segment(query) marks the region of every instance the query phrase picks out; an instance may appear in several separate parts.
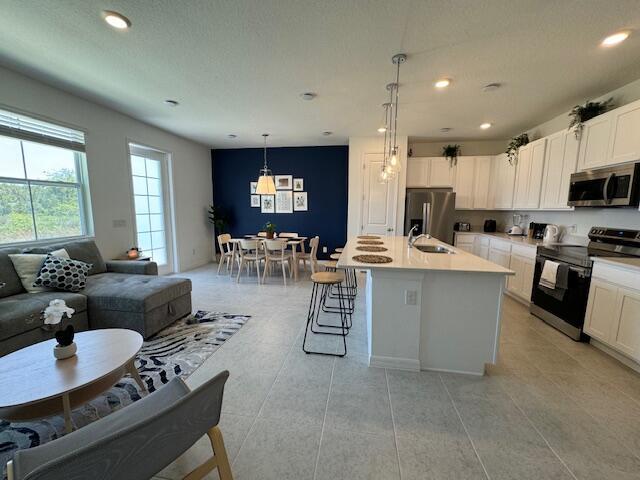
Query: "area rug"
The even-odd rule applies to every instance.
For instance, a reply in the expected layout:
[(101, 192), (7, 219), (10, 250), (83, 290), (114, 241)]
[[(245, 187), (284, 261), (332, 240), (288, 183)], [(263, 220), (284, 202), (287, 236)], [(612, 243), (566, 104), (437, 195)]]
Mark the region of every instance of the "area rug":
[[(135, 363), (150, 394), (176, 376), (186, 378), (249, 320), (250, 316), (213, 312), (199, 311), (194, 314), (181, 319), (144, 342)], [(33, 421), (12, 423), (0, 419), (0, 460), (2, 479), (6, 478), (6, 464), (16, 450), (34, 447), (55, 439), (65, 434), (64, 419), (62, 415)], [(131, 377), (126, 376), (111, 389), (87, 404), (72, 411), (72, 418), (75, 426), (79, 428), (140, 399), (143, 395), (136, 383)]]

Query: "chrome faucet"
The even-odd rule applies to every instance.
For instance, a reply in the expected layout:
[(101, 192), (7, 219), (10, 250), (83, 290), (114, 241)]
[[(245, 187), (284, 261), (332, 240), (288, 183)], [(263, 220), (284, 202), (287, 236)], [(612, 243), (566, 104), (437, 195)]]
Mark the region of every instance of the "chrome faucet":
[(415, 225), (410, 231), (408, 237), (408, 247), (412, 249), (417, 240), (424, 238), (428, 239), (432, 238), (430, 234), (422, 234), (415, 236), (414, 237), (414, 232), (418, 227), (418, 225)]

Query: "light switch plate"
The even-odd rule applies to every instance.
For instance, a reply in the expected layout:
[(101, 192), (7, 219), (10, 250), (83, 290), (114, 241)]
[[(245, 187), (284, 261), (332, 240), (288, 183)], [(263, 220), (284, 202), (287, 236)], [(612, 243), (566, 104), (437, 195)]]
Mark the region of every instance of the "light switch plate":
[(323, 253), (328, 253), (328, 250), (326, 246), (325, 245), (322, 249)]
[(415, 291), (405, 290), (405, 305), (416, 305), (417, 303), (417, 292)]
[(115, 219), (117, 220), (113, 220), (112, 225), (113, 223), (113, 228), (125, 228), (127, 225), (127, 221), (124, 219)]

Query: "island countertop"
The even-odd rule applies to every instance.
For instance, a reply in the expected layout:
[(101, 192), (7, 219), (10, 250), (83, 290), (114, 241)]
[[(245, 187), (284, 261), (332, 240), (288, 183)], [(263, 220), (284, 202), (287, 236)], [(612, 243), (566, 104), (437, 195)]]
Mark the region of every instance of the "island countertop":
[[(384, 242), (379, 246), (389, 249), (384, 252), (369, 252), (357, 250), (357, 246), (367, 246), (360, 242), (368, 240), (355, 237), (349, 239), (338, 261), (338, 267), (345, 268), (384, 269), (396, 270), (468, 272), (491, 273), (503, 275), (515, 275), (514, 271), (454, 247), (434, 238), (429, 239), (421, 238), (415, 245), (439, 245), (453, 251), (453, 254), (439, 253), (426, 253), (414, 248), (409, 248), (407, 244), (407, 237), (395, 236), (380, 236), (379, 241)], [(352, 258), (357, 255), (380, 255), (389, 257), (394, 260), (388, 263), (375, 264), (359, 262)]]

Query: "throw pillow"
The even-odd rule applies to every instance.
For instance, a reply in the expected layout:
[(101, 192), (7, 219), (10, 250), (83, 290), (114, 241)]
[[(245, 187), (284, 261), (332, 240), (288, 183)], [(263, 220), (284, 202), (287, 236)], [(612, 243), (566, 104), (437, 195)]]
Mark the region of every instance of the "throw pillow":
[[(48, 254), (9, 254), (9, 256), (24, 288), (29, 293), (36, 293), (46, 291), (46, 288), (33, 286), (39, 272)], [(64, 249), (60, 249), (50, 253), (58, 257), (69, 258), (68, 252)]]
[(87, 263), (62, 257), (58, 257), (50, 254), (44, 261), (35, 281), (33, 285), (37, 287), (42, 286), (59, 290), (73, 292), (77, 292), (85, 288), (88, 272), (93, 265)]

